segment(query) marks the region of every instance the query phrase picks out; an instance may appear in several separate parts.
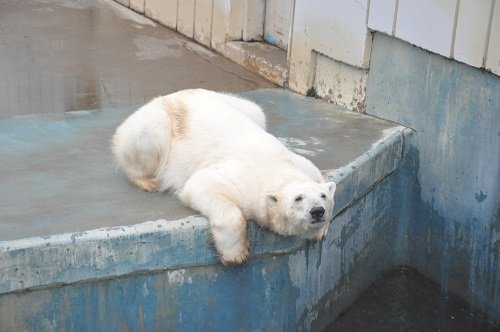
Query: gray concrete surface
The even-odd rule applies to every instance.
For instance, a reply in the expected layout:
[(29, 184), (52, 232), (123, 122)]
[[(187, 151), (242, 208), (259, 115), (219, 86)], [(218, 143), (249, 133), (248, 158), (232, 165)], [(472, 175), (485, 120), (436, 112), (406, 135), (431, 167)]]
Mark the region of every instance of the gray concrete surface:
[[(88, 230), (103, 227), (134, 224), (146, 221), (161, 219), (174, 220), (197, 213), (183, 207), (175, 197), (167, 193), (146, 193), (130, 184), (124, 176), (115, 170), (109, 146), (110, 140), (115, 129), (135, 108), (72, 112), (64, 114), (44, 114), (0, 119), (0, 203), (0, 241)], [(377, 141), (385, 136), (395, 124), (342, 110), (321, 101), (296, 95), (288, 91), (276, 89), (254, 90), (244, 94), (263, 106), (267, 111), (270, 131), (279, 137), (287, 146), (309, 158), (323, 170), (329, 170), (343, 166), (366, 152)]]
[(0, 117), (24, 114), (61, 112), (74, 110), (107, 108), (141, 104), (155, 96), (165, 94), (186, 88), (198, 87), (237, 92), (274, 85), (217, 54), (146, 18), (110, 0), (2, 0), (0, 4), (0, 95)]
[[(153, 97), (186, 88), (199, 87), (222, 91), (241, 92), (273, 85), (207, 49), (111, 1), (103, 0), (83, 0), (11, 1), (0, 2), (0, 73), (4, 79), (0, 84), (0, 129), (0, 241), (81, 231), (102, 227), (134, 224), (149, 220), (182, 218), (196, 213), (181, 206), (177, 199), (168, 194), (147, 194), (130, 185), (123, 176), (114, 170), (109, 148), (109, 140), (116, 126), (137, 106)], [(373, 119), (366, 121), (359, 115), (342, 111), (321, 101), (303, 98), (284, 91), (260, 90), (247, 94), (269, 111), (269, 128), (291, 148), (313, 160), (321, 169), (328, 170), (345, 165), (365, 152), (392, 124)], [(62, 112), (87, 109), (102, 109), (94, 112)], [(48, 113), (25, 117), (8, 116)]]

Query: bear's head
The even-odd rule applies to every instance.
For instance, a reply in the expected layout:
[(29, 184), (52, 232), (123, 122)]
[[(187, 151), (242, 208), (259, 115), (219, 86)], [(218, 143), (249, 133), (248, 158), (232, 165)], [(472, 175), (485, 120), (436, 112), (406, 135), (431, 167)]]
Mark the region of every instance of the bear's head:
[(285, 235), (294, 235), (309, 239), (319, 239), (323, 237), (327, 230), (331, 219), (334, 202), (334, 195), (336, 187), (335, 182), (321, 183), (310, 181), (305, 182), (294, 182), (286, 185), (278, 192), (267, 194), (267, 201), (268, 213), (271, 228), (278, 233)]

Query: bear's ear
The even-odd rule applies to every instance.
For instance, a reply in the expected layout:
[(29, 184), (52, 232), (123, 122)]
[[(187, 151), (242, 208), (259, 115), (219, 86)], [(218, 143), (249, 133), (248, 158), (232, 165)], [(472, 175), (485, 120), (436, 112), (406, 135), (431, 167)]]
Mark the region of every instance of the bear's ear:
[(266, 201), (271, 205), (275, 205), (278, 201), (278, 195), (274, 193), (270, 193), (266, 194)]
[(333, 196), (336, 190), (336, 183), (334, 182), (327, 182), (326, 184), (329, 191), (332, 196)]

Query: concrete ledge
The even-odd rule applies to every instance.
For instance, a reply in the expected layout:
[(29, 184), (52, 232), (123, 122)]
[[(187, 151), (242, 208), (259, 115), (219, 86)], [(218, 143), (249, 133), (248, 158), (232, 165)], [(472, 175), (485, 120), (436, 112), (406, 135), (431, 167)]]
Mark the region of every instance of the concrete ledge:
[[(209, 244), (208, 222), (205, 217), (196, 215), (176, 220), (157, 220), (129, 226), (118, 226), (58, 235), (30, 238), (0, 242), (0, 269), (2, 273), (0, 281), (0, 293), (5, 293), (48, 286), (55, 286), (81, 281), (115, 277), (135, 273), (141, 273), (159, 270), (171, 270), (219, 263), (215, 251)], [(328, 179), (336, 182), (338, 186), (334, 211), (337, 216), (364, 196), (378, 183), (393, 172), (400, 164), (405, 132), (410, 130), (403, 127), (396, 127), (388, 135), (376, 142), (370, 150), (346, 166), (327, 172)], [(252, 244), (250, 260), (292, 253), (305, 247), (306, 242), (293, 237), (281, 237), (261, 228), (253, 223), (249, 223), (249, 236)]]
[[(109, 227), (81, 232), (0, 242), (0, 269), (2, 273), (0, 281), (0, 294), (46, 286), (52, 287), (77, 282), (122, 276), (133, 273), (137, 274), (161, 270), (172, 270), (207, 265), (218, 264), (216, 253), (209, 243), (208, 223), (206, 218), (201, 216), (192, 216), (177, 220), (157, 220), (129, 226)], [(276, 236), (250, 222), (249, 235), (254, 244), (251, 249), (251, 259), (290, 253), (302, 247), (304, 242), (295, 238)]]
[[(316, 99), (303, 97), (281, 89), (251, 91), (243, 95), (262, 105), (268, 116), (268, 128), (290, 148), (308, 157), (324, 171), (325, 177), (337, 182), (335, 216), (326, 239), (319, 243), (309, 243), (296, 238), (279, 236), (249, 222), (250, 258), (245, 265), (234, 268), (222, 268), (210, 243), (207, 219), (184, 207), (170, 194), (145, 193), (130, 185), (123, 176), (114, 171), (107, 143), (118, 123), (134, 110), (110, 110), (72, 113), (65, 115), (35, 116), (0, 120), (0, 137), (6, 144), (0, 147), (0, 214), (0, 225), (4, 230), (0, 244), (0, 318), (7, 326), (34, 329), (47, 325), (57, 329), (72, 323), (89, 330), (117, 328), (126, 319), (128, 328), (140, 330), (145, 323), (141, 305), (150, 306), (150, 321), (174, 328), (213, 327), (208, 330), (233, 329), (244, 325), (249, 329), (298, 330), (321, 326), (350, 303), (375, 278), (393, 265), (392, 256), (395, 224), (391, 221), (389, 208), (385, 201), (390, 195), (387, 179), (401, 164), (405, 138), (411, 131), (395, 124), (359, 114), (345, 111)], [(95, 292), (106, 292), (105, 302), (98, 302), (99, 312), (94, 320), (71, 318), (82, 306), (90, 310), (96, 306)], [(195, 320), (182, 320), (187, 315), (194, 315), (190, 295), (176, 295), (178, 291), (216, 301), (216, 306), (197, 306)], [(249, 297), (256, 300), (235, 305), (233, 292), (237, 292), (243, 301)], [(133, 301), (124, 295), (123, 287), (139, 297)], [(242, 320), (232, 320), (247, 312), (250, 305), (252, 314)], [(13, 308), (24, 308), (22, 316), (9, 310)], [(150, 298), (147, 294), (159, 294), (164, 300)], [(48, 316), (57, 317), (50, 321), (34, 319)], [(138, 310), (134, 320), (129, 310)], [(215, 318), (222, 316), (231, 318), (221, 321)], [(107, 319), (109, 312), (115, 320)]]
[[(111, 183), (79, 183), (86, 187), (126, 185), (115, 189), (125, 191), (125, 195), (133, 200), (122, 200), (131, 210), (154, 197), (153, 203), (170, 205), (168, 213), (175, 218), (153, 220), (129, 226), (102, 223), (105, 227), (53, 235), (61, 225), (56, 223), (48, 233), (39, 237), (21, 238), (12, 238), (0, 242), (0, 293), (4, 293), (89, 280), (108, 278), (149, 271), (177, 269), (183, 267), (218, 264), (216, 254), (209, 242), (208, 224), (206, 219), (181, 208), (180, 203), (171, 195), (152, 195), (138, 191), (127, 183), (125, 179), (111, 171), (98, 180)], [(358, 114), (343, 111), (321, 101), (298, 96), (283, 90), (257, 90), (246, 94), (248, 98), (255, 100), (267, 108), (270, 130), (274, 132), (292, 148), (301, 151), (324, 169), (325, 176), (338, 184), (336, 197), (335, 214), (340, 214), (369, 192), (378, 183), (397, 169), (401, 160), (405, 132), (409, 129)], [(3, 134), (11, 137), (11, 154), (22, 154), (26, 160), (26, 150), (52, 147), (42, 152), (49, 153), (54, 149), (68, 153), (64, 146), (68, 144), (77, 151), (82, 143), (90, 150), (92, 144), (82, 138), (87, 135), (94, 137), (95, 130), (103, 130), (109, 138), (116, 124), (130, 112), (106, 111), (71, 113), (63, 117), (51, 118), (34, 116), (3, 120), (3, 128), (12, 128)], [(306, 246), (305, 242), (295, 238), (278, 236), (250, 223), (249, 234), (251, 241), (251, 259), (294, 253)], [(356, 121), (370, 122), (374, 134), (368, 138), (359, 136), (357, 140), (358, 151), (368, 150), (340, 168), (347, 153), (342, 151), (341, 136), (345, 136), (350, 126), (356, 125)], [(46, 170), (25, 169), (38, 173), (43, 182), (38, 197), (34, 194), (34, 199), (41, 199), (49, 194), (42, 190), (55, 187), (49, 175), (54, 165), (49, 163)], [(108, 155), (107, 144), (96, 141), (99, 155)], [(10, 191), (16, 196), (15, 190), (5, 178), (2, 190), (5, 195)], [(52, 135), (36, 140), (34, 126), (43, 133), (52, 130)], [(78, 167), (57, 157), (59, 163), (65, 163), (70, 168)], [(60, 189), (60, 195), (67, 195), (66, 189), (63, 185)], [(336, 136), (327, 138), (331, 129), (336, 131)], [(334, 121), (329, 123), (322, 119), (329, 115)], [(308, 130), (315, 131), (317, 138), (309, 136)], [(28, 128), (31, 136), (20, 135)], [(59, 209), (57, 202), (53, 202), (53, 210)], [(101, 165), (93, 164), (92, 169), (100, 169)], [(74, 180), (72, 171), (66, 180)], [(324, 165), (331, 165), (337, 169), (329, 169)], [(80, 188), (80, 194), (90, 189)], [(82, 218), (92, 218), (95, 214), (90, 214)], [(174, 216), (186, 214), (180, 220)], [(16, 209), (27, 209), (22, 204)], [(67, 215), (68, 219), (80, 217)], [(296, 128), (302, 128), (302, 132), (296, 132)], [(180, 207), (182, 213), (174, 213)], [(108, 172), (113, 166), (107, 164)], [(111, 162), (107, 157), (102, 162)], [(336, 130), (335, 125), (342, 127)]]
[(364, 196), (378, 184), (398, 169), (403, 158), (403, 153), (405, 136), (410, 134), (412, 130), (402, 126), (398, 126), (390, 129), (386, 132), (387, 136), (374, 143), (368, 151), (349, 164), (326, 173), (326, 177), (329, 181), (333, 181), (337, 183), (337, 187), (336, 200), (334, 210), (334, 216), (338, 215), (351, 206), (358, 200)]

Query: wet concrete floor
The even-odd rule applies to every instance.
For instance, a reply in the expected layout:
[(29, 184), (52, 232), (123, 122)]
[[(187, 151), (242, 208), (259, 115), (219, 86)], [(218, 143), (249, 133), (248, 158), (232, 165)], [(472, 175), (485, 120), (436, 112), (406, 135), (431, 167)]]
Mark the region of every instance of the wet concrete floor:
[(421, 332), (449, 332), (453, 331), (460, 332), (487, 332), (500, 331), (500, 327), (495, 327), (487, 321), (483, 315), (473, 310), (456, 298), (448, 296), (442, 294), (438, 285), (411, 269), (399, 268), (389, 272), (379, 279), (366, 291), (358, 298), (356, 302), (339, 317), (325, 332), (354, 332), (358, 331), (383, 332), (410, 331)]
[(275, 86), (223, 57), (142, 16), (131, 11), (110, 0), (0, 0), (0, 117), (38, 113), (48, 113), (138, 105), (156, 96), (170, 93), (182, 89), (199, 87), (222, 91), (238, 92)]

